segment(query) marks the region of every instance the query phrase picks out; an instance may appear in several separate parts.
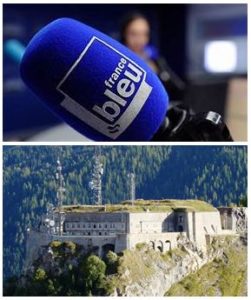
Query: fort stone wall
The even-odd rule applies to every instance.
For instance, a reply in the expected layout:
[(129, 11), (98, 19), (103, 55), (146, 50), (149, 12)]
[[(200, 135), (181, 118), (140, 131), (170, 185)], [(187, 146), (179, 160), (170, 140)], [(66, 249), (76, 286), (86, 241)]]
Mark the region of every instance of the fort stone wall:
[(190, 241), (195, 242), (198, 248), (206, 248), (206, 236), (222, 234), (221, 220), (219, 211), (217, 210), (210, 212), (187, 212), (183, 210), (169, 212), (115, 212), (111, 213), (107, 212), (98, 212), (78, 213), (74, 212), (66, 213), (64, 223), (64, 231), (62, 235), (50, 234), (43, 228), (39, 231), (31, 231), (27, 240), (27, 255), (26, 266), (35, 259), (38, 254), (38, 249), (42, 246), (47, 246), (52, 240), (69, 241), (82, 245), (84, 249), (93, 251), (102, 257), (109, 249), (118, 253), (126, 249), (132, 249), (139, 243), (146, 243), (154, 249), (164, 252), (177, 247), (177, 240), (180, 235), (187, 237)]
[(172, 214), (168, 213), (157, 213), (145, 212), (142, 212), (138, 213), (130, 213), (129, 216), (129, 233), (132, 234), (155, 233), (159, 233), (165, 231), (167, 231), (167, 217)]
[(130, 213), (129, 216), (129, 233), (136, 234), (141, 234), (146, 233), (153, 234), (151, 233), (174, 232), (187, 232), (187, 212), (179, 212), (152, 212)]
[(220, 216), (218, 211), (214, 211), (216, 212), (193, 212), (192, 215), (189, 226), (192, 226), (193, 230), (194, 238), (194, 240), (199, 248), (200, 247), (204, 248), (206, 245), (206, 235), (211, 235), (220, 234), (222, 233)]
[(177, 247), (177, 239), (180, 234), (181, 233), (175, 232), (167, 232), (163, 233), (159, 233), (157, 234), (151, 233), (144, 233), (139, 235), (137, 234), (129, 234), (128, 237), (128, 249), (130, 249), (135, 248), (137, 244), (142, 243), (148, 244), (149, 246), (155, 250), (158, 250), (162, 252), (168, 251), (172, 249)]

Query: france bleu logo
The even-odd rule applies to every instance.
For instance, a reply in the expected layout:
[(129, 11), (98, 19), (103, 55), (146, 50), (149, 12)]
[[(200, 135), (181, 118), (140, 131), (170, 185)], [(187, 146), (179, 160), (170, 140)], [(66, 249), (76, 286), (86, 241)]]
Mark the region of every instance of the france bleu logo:
[[(152, 88), (146, 81), (146, 71), (133, 61), (107, 43), (94, 36), (90, 41), (69, 70), (57, 86), (57, 90), (65, 96), (60, 105), (66, 110), (85, 123), (111, 139), (116, 140), (128, 127), (133, 121), (139, 113), (150, 95)], [(91, 62), (95, 61), (91, 69)], [(90, 82), (90, 78), (92, 79), (91, 84), (85, 82)], [(85, 98), (81, 98), (83, 93)], [(83, 83), (81, 87), (81, 79)]]

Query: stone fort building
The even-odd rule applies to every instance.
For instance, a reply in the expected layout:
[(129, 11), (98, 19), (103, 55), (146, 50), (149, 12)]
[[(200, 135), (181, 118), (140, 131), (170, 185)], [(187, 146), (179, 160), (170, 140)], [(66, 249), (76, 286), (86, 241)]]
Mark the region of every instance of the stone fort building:
[(71, 241), (82, 245), (85, 249), (95, 251), (96, 254), (102, 256), (109, 250), (120, 252), (126, 249), (132, 249), (139, 243), (146, 243), (152, 248), (158, 251), (164, 252), (177, 247), (178, 240), (181, 236), (186, 238), (195, 243), (196, 246), (202, 250), (206, 248), (207, 241), (211, 236), (225, 234), (232, 234), (236, 233), (236, 226), (234, 221), (231, 221), (231, 210), (223, 208), (219, 210), (205, 202), (197, 200), (161, 200), (159, 201), (137, 200), (132, 203), (126, 202), (121, 204), (113, 205), (93, 206), (89, 205), (79, 206), (63, 206), (62, 211), (57, 208), (53, 208), (43, 216), (39, 228), (30, 230), (28, 234), (27, 245), (27, 264), (31, 263), (37, 255), (40, 247), (47, 246), (52, 240), (67, 241)]

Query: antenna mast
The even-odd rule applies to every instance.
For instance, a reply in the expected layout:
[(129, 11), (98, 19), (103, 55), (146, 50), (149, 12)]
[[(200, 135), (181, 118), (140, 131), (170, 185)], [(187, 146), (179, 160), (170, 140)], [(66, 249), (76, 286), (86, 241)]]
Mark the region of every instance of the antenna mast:
[(59, 157), (57, 160), (57, 167), (56, 178), (58, 187), (57, 190), (57, 201), (59, 220), (59, 230), (58, 232), (61, 237), (62, 233), (62, 224), (64, 220), (63, 219), (63, 212), (62, 208), (63, 204), (63, 201), (65, 197), (65, 191), (66, 191), (65, 187), (65, 183), (64, 178), (62, 172), (62, 167)]
[(132, 203), (133, 206), (135, 200), (136, 194), (135, 176), (135, 173), (134, 172), (130, 172), (128, 175), (129, 179), (130, 189), (130, 199)]
[(89, 182), (89, 186), (92, 191), (93, 197), (93, 202), (97, 205), (102, 205), (102, 176), (104, 171), (103, 167), (103, 163), (101, 161), (101, 148), (96, 146), (95, 149), (94, 159), (94, 163), (92, 172), (91, 181)]

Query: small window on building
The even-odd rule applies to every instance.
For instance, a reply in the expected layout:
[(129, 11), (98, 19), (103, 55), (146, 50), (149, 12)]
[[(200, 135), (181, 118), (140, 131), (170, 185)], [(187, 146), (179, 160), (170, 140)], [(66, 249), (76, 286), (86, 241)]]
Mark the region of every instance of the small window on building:
[(80, 228), (80, 224), (78, 222), (77, 227), (78, 228)]
[(178, 227), (178, 231), (180, 232), (184, 232), (182, 231), (184, 230), (182, 225), (179, 225)]
[(82, 224), (82, 228), (85, 228), (85, 224)]
[(91, 235), (89, 231), (88, 233), (89, 237)]
[(103, 233), (99, 232), (99, 236), (103, 235), (101, 234)]
[(94, 223), (93, 228), (96, 228), (96, 224), (95, 225)]
[(183, 223), (184, 219), (183, 216), (179, 216), (179, 223)]
[(91, 228), (91, 223), (89, 223), (88, 226), (88, 228)]
[(103, 233), (106, 235), (107, 235), (107, 232)]
[(73, 222), (72, 227), (73, 228), (75, 228), (75, 224)]
[(107, 224), (105, 224), (104, 227), (107, 228)]
[(99, 228), (102, 228), (102, 226), (103, 225), (99, 224)]

